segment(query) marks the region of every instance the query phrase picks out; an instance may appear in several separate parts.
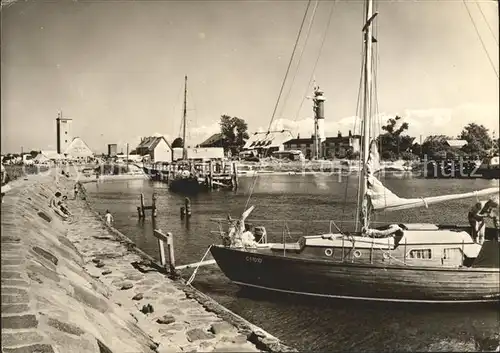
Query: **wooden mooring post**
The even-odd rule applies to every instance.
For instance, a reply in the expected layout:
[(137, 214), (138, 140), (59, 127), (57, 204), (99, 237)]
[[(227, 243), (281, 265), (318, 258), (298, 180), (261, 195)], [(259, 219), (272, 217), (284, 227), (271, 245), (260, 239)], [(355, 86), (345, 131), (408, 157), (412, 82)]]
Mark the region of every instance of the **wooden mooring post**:
[(185, 219), (186, 215), (188, 220), (191, 216), (191, 207), (190, 200), (187, 196), (185, 199), (185, 203), (183, 207), (181, 207), (180, 211), (181, 219)]
[(140, 206), (137, 207), (138, 214), (138, 218), (141, 219), (145, 219), (145, 211), (147, 210), (151, 210), (152, 212), (152, 216), (153, 218), (157, 216), (157, 210), (156, 203), (157, 197), (155, 193), (153, 193), (152, 198), (152, 205), (150, 206), (145, 206), (144, 201), (144, 195), (142, 192), (140, 195)]
[(213, 162), (211, 159), (209, 162), (209, 171), (208, 175), (209, 179), (208, 181), (209, 183), (209, 189), (212, 190), (213, 188), (213, 171), (214, 169)]
[(236, 162), (233, 162), (232, 165), (232, 186), (234, 190), (237, 190), (238, 186), (237, 166)]
[[(178, 275), (175, 264), (174, 244), (173, 240), (173, 236), (171, 232), (164, 233), (159, 229), (154, 229), (153, 234), (158, 240), (159, 251), (160, 255), (160, 260), (161, 264), (171, 275), (176, 276)], [(168, 263), (165, 254), (164, 243), (168, 244), (167, 245), (168, 259)]]

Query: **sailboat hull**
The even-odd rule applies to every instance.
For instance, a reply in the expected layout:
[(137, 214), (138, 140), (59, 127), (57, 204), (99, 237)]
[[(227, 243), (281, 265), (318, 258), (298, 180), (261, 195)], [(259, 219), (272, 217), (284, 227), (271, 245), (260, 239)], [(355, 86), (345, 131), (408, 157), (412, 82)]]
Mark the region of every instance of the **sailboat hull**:
[(224, 274), (236, 284), (281, 292), (322, 297), (383, 301), (434, 303), (485, 302), (500, 300), (499, 269), (491, 268), (437, 268), (390, 266), (379, 266), (346, 262), (338, 263), (261, 253), (257, 250), (250, 251), (214, 246), (210, 249), (213, 257)]

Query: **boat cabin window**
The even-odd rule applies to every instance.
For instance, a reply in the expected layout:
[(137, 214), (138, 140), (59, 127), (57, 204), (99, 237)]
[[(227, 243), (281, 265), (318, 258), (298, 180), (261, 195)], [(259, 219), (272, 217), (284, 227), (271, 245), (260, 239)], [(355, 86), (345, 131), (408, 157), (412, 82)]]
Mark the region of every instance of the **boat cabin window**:
[(407, 257), (414, 259), (430, 259), (432, 258), (432, 254), (431, 249), (414, 249), (409, 252), (409, 256)]
[(447, 248), (443, 249), (443, 259), (451, 260), (460, 259), (462, 258), (462, 253), (460, 248)]

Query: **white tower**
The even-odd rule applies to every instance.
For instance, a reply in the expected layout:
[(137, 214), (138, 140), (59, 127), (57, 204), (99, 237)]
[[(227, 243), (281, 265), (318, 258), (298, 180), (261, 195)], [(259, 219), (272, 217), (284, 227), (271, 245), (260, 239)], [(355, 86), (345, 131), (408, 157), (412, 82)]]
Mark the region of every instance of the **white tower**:
[(60, 110), (58, 113), (58, 118), (56, 119), (57, 137), (57, 153), (59, 154), (64, 153), (73, 139), (72, 130), (72, 119), (62, 118), (62, 113)]
[(313, 153), (314, 159), (319, 159), (323, 158), (322, 144), (325, 140), (324, 121), (324, 103), (326, 99), (323, 95), (324, 92), (317, 85), (314, 89), (313, 107), (314, 115), (314, 132), (313, 141), (314, 139), (313, 148)]

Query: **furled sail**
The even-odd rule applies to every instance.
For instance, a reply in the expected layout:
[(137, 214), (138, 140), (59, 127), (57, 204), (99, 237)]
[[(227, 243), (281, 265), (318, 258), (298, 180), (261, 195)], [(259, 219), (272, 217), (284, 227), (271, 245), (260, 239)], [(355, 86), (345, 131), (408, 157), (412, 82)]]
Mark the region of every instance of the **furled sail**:
[(428, 205), (448, 201), (466, 198), (485, 196), (499, 193), (499, 189), (495, 187), (471, 192), (438, 196), (415, 198), (401, 198), (388, 189), (373, 175), (380, 169), (379, 156), (377, 149), (376, 144), (372, 143), (370, 147), (370, 153), (366, 164), (367, 172), (367, 190), (366, 195), (369, 200), (370, 206), (373, 211), (391, 211), (421, 207), (428, 207)]

